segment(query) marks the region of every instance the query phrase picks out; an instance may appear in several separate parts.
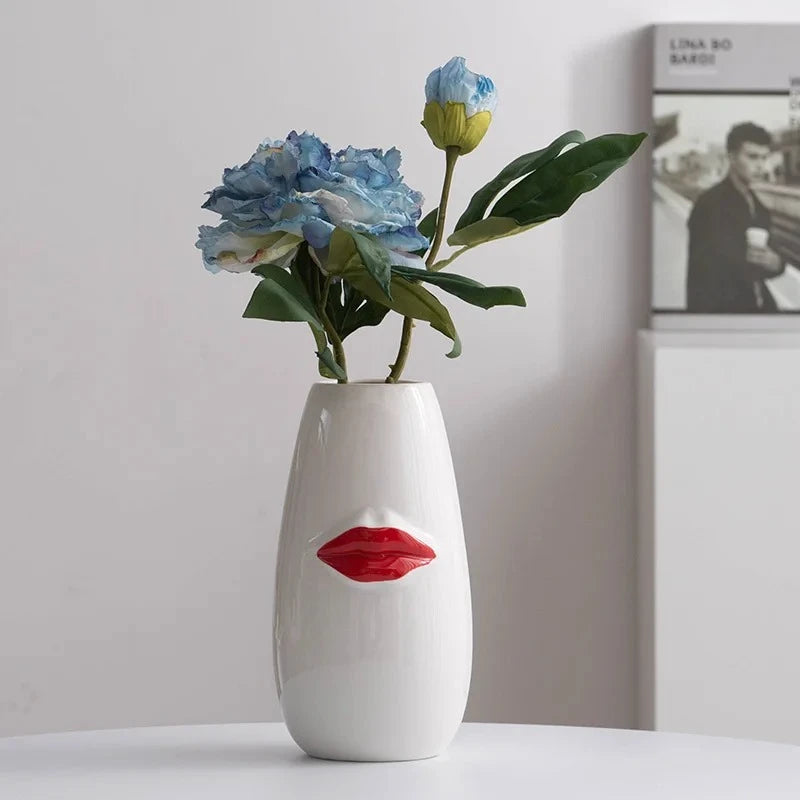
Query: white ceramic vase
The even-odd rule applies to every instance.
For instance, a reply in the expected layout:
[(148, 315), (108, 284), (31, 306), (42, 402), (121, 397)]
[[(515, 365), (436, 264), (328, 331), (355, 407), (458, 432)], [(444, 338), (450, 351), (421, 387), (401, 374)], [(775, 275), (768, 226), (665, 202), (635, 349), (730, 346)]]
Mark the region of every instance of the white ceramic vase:
[(274, 632), (275, 675), (284, 719), (294, 740), (308, 755), (329, 759), (363, 761), (393, 761), (429, 758), (442, 752), (452, 740), (463, 717), (471, 675), (472, 629), (469, 578), (456, 483), (445, 428), (435, 392), (429, 383), (313, 384), (302, 416), (286, 496), (277, 563)]

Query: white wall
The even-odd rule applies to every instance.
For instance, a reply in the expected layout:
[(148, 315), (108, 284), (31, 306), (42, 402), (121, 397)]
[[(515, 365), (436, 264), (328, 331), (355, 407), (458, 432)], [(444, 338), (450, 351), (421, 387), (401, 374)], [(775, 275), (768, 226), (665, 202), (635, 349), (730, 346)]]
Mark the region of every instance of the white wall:
[[(584, 0), (564, 7), (529, 2), (276, 3), (260, 2), (7, 2), (0, 31), (2, 169), (0, 251), (2, 258), (2, 556), (0, 560), (0, 733), (153, 723), (277, 718), (270, 657), (272, 569), (287, 466), (307, 385), (317, 376), (306, 328), (239, 319), (254, 282), (249, 276), (207, 275), (193, 246), (196, 225), (215, 218), (198, 207), (224, 166), (245, 159), (259, 139), (306, 126), (336, 145), (400, 146), (407, 180), (434, 200), (443, 161), (419, 125), (424, 77), (455, 52), (498, 82), (502, 102), (484, 145), (459, 164), (452, 207), (460, 212), (472, 191), (512, 157), (575, 125), (590, 133), (640, 129), (648, 123), (648, 47), (642, 27), (654, 19), (731, 19), (731, 2), (631, 0), (608, 7)], [(434, 380), (447, 419), (460, 486), (474, 587), (476, 646), (469, 719), (627, 725), (634, 721), (634, 329), (645, 321), (647, 272), (647, 153), (579, 205), (567, 219), (462, 259), (463, 270), (481, 280), (520, 284), (529, 298), (528, 310), (453, 308), (465, 347), (461, 360), (445, 360), (446, 341), (425, 326), (419, 327), (407, 377)], [(349, 351), (355, 377), (382, 376), (400, 333), (396, 324), (355, 336)], [(760, 3), (760, 19), (796, 16), (794, 0)]]

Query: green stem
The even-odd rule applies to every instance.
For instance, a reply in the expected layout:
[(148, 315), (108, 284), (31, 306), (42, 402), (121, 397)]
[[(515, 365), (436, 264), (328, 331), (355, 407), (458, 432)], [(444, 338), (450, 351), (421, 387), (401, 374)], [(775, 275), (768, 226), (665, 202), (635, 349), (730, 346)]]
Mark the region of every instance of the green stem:
[(405, 366), (408, 357), (411, 339), (414, 323), (413, 318), (404, 316), (403, 321), (400, 344), (395, 362), (391, 367), (391, 371), (385, 382), (388, 383), (396, 383), (399, 379)]
[(333, 348), (335, 360), (345, 373), (345, 379), (338, 379), (338, 383), (347, 383), (347, 370), (345, 353), (342, 341), (338, 334), (327, 313), (326, 309), (330, 286), (332, 280), (331, 276), (327, 276), (321, 294), (318, 310), (321, 322), (329, 340)]
[[(426, 259), (426, 267), (430, 268), (435, 260), (443, 240), (447, 205), (450, 192), (455, 165), (460, 152), (458, 147), (450, 146), (445, 149), (446, 159), (445, 171), (440, 201), (437, 216), (435, 232), (431, 247)], [(386, 383), (396, 383), (399, 379), (405, 366), (410, 348), (411, 338), (414, 323), (412, 317), (404, 317), (400, 343), (397, 356), (389, 375), (386, 379)]]
[(431, 247), (426, 259), (426, 266), (429, 267), (434, 263), (442, 242), (444, 233), (445, 226), (444, 226), (448, 200), (452, 182), (452, 178), (456, 162), (460, 152), (458, 147), (451, 146), (446, 149), (446, 166), (434, 237)]

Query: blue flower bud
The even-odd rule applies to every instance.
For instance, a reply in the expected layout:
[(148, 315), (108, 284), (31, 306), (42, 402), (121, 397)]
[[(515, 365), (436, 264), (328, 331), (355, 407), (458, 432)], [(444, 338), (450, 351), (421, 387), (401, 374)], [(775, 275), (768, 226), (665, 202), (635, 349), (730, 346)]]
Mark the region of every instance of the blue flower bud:
[(488, 129), (497, 101), (497, 92), (491, 78), (474, 73), (467, 68), (464, 57), (454, 57), (443, 66), (432, 71), (425, 82), (426, 103), (422, 123), (437, 148), (458, 147), (461, 154), (466, 154), (478, 145)]

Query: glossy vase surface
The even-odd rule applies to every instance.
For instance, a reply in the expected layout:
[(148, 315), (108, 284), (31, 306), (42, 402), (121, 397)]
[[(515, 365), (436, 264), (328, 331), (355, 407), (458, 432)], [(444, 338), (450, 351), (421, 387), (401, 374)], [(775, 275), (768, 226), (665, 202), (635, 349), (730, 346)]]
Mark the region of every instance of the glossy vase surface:
[(442, 753), (454, 736), (463, 716), (471, 675), (472, 629), (469, 578), (456, 483), (443, 418), (433, 387), (429, 383), (387, 383), (313, 384), (304, 409), (289, 478), (278, 551), (274, 627), (275, 674), (284, 719), (295, 742), (310, 755), (323, 758), (362, 761), (390, 761), (428, 758)]

